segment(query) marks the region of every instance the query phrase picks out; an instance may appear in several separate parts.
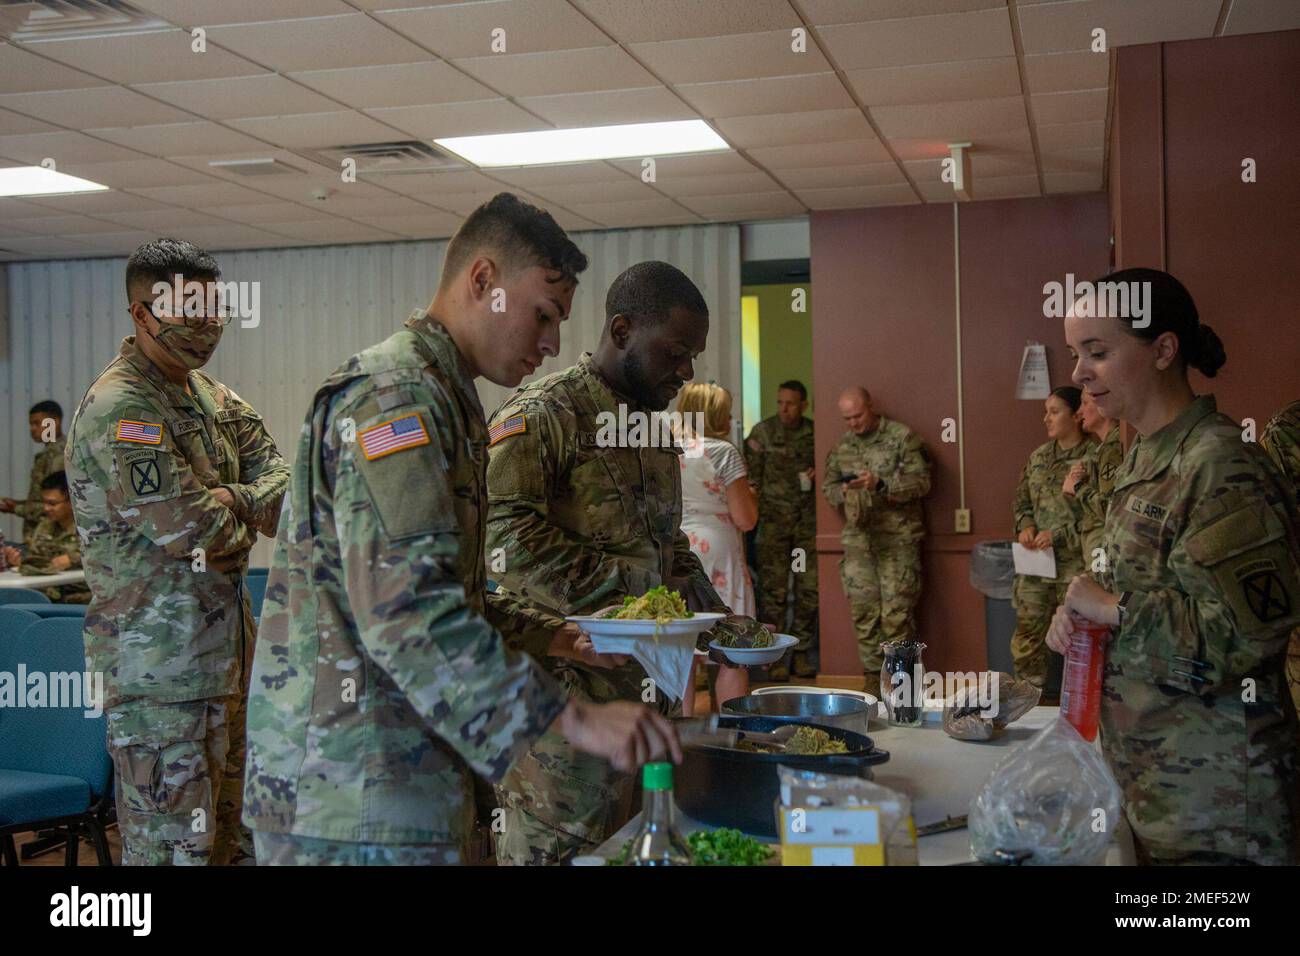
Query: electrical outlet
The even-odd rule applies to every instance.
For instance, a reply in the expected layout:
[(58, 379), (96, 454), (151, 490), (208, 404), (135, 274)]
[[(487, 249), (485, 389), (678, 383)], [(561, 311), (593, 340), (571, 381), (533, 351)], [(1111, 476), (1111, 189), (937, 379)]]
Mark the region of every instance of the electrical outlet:
[(956, 509), (955, 514), (955, 533), (970, 533), (971, 529), (971, 513), (969, 509)]

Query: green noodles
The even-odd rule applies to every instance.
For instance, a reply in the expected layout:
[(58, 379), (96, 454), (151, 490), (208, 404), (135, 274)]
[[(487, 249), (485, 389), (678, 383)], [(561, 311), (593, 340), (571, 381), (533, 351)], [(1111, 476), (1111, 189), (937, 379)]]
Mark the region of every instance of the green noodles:
[(688, 619), (694, 616), (677, 591), (669, 591), (666, 586), (661, 585), (648, 591), (640, 597), (626, 596), (622, 607), (606, 613), (604, 617), (608, 619), (637, 620), (654, 620), (660, 624), (680, 619)]

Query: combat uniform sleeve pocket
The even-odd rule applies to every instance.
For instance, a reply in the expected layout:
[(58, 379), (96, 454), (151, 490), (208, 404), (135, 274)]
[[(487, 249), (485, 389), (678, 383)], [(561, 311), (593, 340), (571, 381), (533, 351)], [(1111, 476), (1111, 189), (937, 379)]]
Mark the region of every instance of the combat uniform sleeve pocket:
[(459, 532), (459, 526), (454, 505), (449, 464), (425, 409), (409, 408), (389, 411), (358, 424), (354, 451), (355, 463), (386, 536), (390, 541), (434, 533)]
[(1189, 536), (1184, 545), (1187, 554), (1199, 564), (1209, 567), (1233, 557), (1248, 549), (1261, 547), (1282, 535), (1281, 527), (1269, 527), (1255, 508), (1241, 507), (1215, 519)]
[(1250, 639), (1274, 640), (1278, 628), (1296, 613), (1297, 568), (1286, 542), (1284, 529), (1273, 514), (1262, 506), (1246, 505), (1220, 516), (1189, 536), (1184, 546), (1186, 554), (1213, 577), (1214, 585), (1225, 605), (1232, 610), (1239, 636)]

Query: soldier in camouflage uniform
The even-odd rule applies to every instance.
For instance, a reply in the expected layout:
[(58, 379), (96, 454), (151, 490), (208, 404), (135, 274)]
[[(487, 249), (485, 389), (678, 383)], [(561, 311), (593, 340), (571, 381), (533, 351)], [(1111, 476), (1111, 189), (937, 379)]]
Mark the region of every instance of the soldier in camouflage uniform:
[[(816, 548), (815, 501), (812, 489), (815, 466), (813, 423), (803, 415), (807, 407), (805, 385), (793, 380), (781, 384), (777, 394), (778, 414), (755, 424), (744, 447), (749, 479), (758, 488), (759, 522), (755, 543), (759, 582), (760, 619), (775, 625), (778, 632), (786, 632), (787, 608), (794, 606), (789, 632), (800, 639), (791, 659), (795, 676), (810, 677), (817, 673), (812, 661), (816, 650), (818, 598)], [(793, 589), (789, 584), (795, 548), (803, 550), (803, 569), (793, 571)], [(770, 666), (769, 675), (774, 679), (785, 679), (790, 672), (783, 663)]]
[(244, 703), (255, 628), (244, 582), (248, 554), (259, 532), (273, 535), (288, 471), (258, 413), (226, 386), (199, 371), (216, 349), (226, 320), (210, 304), (170, 309), (177, 296), (157, 289), (177, 276), (211, 290), (220, 273), (215, 259), (186, 242), (162, 238), (139, 247), (127, 264), (127, 291), (137, 335), (124, 339), (119, 354), (87, 391), (72, 422), (66, 466), (91, 598), (84, 629), (89, 669), (104, 673), (109, 749), (115, 765), (117, 810), (125, 864), (223, 864), (251, 851), (251, 841), (239, 822), (244, 746)]
[(840, 411), (849, 429), (827, 455), (822, 491), (832, 508), (843, 509), (845, 524), (841, 535), (845, 554), (839, 563), (843, 586), (850, 605), (868, 692), (879, 693), (883, 642), (916, 639), (915, 609), (921, 590), (920, 542), (925, 534), (920, 500), (931, 490), (930, 457), (919, 437), (906, 426), (876, 413), (866, 388), (847, 388), (838, 401)]
[(1010, 643), (1016, 677), (1042, 688), (1048, 676), (1050, 657), (1044, 642), (1055, 609), (1062, 603), (1070, 580), (1085, 569), (1080, 532), (1080, 512), (1077, 499), (1066, 495), (1062, 486), (1074, 465), (1087, 462), (1092, 444), (1082, 432), (1077, 415), (1080, 403), (1080, 389), (1067, 386), (1055, 389), (1045, 401), (1044, 421), (1050, 440), (1033, 451), (1018, 483), (1014, 503), (1014, 528), (1020, 544), (1030, 549), (1053, 548), (1057, 576), (1053, 579), (1017, 574), (1013, 584), (1013, 604), (1017, 613), (1017, 626)]
[(28, 418), (29, 430), (33, 440), (44, 447), (35, 457), (31, 471), (27, 498), (21, 501), (10, 498), (0, 498), (0, 513), (13, 513), (22, 519), (23, 540), (26, 545), (44, 514), (41, 492), (42, 483), (49, 475), (64, 470), (64, 459), (66, 439), (62, 431), (62, 407), (54, 401), (42, 401), (31, 407)]
[(1112, 628), (1101, 703), (1101, 746), (1123, 792), (1123, 803), (1141, 861), (1162, 864), (1295, 864), (1297, 807), (1296, 712), (1285, 686), (1283, 658), (1289, 633), (1300, 619), (1300, 546), (1295, 499), (1259, 447), (1242, 439), (1242, 426), (1217, 411), (1213, 396), (1195, 397), (1187, 380), (1188, 365), (1212, 377), (1226, 360), (1221, 341), (1199, 321), (1193, 299), (1172, 276), (1155, 270), (1134, 268), (1106, 277), (1112, 282), (1151, 282), (1143, 325), (1113, 318), (1066, 316), (1066, 340), (1079, 357), (1073, 379), (1093, 393), (1104, 413), (1131, 423), (1138, 435), (1117, 475), (1104, 536), (1109, 569), (1099, 584), (1086, 574), (1074, 578), (1048, 638), (1058, 652), (1068, 647), (1072, 612)]
[(1102, 539), (1107, 509), (1113, 490), (1115, 472), (1124, 460), (1124, 449), (1120, 437), (1119, 423), (1100, 414), (1090, 395), (1083, 392), (1080, 407), (1080, 417), (1083, 430), (1095, 440), (1087, 442), (1088, 453), (1083, 460), (1072, 465), (1063, 487), (1065, 495), (1074, 497), (1075, 508), (1079, 516), (1078, 529), (1085, 568), (1094, 573), (1102, 573), (1101, 560), (1104, 550)]
[[(706, 347), (708, 306), (691, 280), (666, 262), (645, 262), (629, 268), (613, 282), (606, 299), (606, 325), (596, 354), (586, 353), (577, 365), (524, 386), (493, 415), (488, 476), (489, 502), (488, 548), (505, 562), (491, 571), (503, 591), (558, 615), (592, 613), (662, 584), (679, 590), (693, 611), (727, 611), (681, 531), (681, 447), (633, 443), (610, 436), (604, 424), (618, 418), (622, 404), (626, 420), (664, 410), (683, 383), (694, 376), (693, 359)], [(562, 733), (548, 733), (529, 750), (498, 787), (498, 799), (505, 812), (503, 832), (495, 837), (499, 863), (559, 864), (600, 844), (632, 814), (633, 782), (628, 775), (580, 755)], [(562, 660), (552, 670), (573, 699), (596, 700), (641, 700), (647, 675), (635, 661), (608, 673)], [(717, 693), (720, 701), (745, 693), (743, 668), (724, 668)], [(752, 630), (759, 625), (746, 617), (731, 623)], [(667, 695), (655, 694), (655, 701), (667, 706)], [(716, 629), (702, 638), (703, 645), (716, 636)]]
[[(1296, 492), (1297, 507), (1300, 507), (1300, 399), (1277, 413), (1267, 424), (1260, 437), (1260, 442)], [(1286, 672), (1291, 695), (1296, 707), (1300, 711), (1300, 626), (1292, 633), (1286, 661)]]
[[(475, 211), (448, 245), (440, 288), (430, 307), (413, 314), (401, 332), (351, 358), (319, 387), (300, 438), (283, 525), (268, 585), (251, 689), (245, 813), (262, 863), (455, 864), (469, 862), (476, 815), (474, 774), (493, 782), (550, 726), (561, 727), (576, 745), (625, 769), (677, 748), (668, 723), (639, 703), (600, 708), (569, 700), (536, 659), (506, 646), (498, 627), (537, 656), (575, 654), (576, 627), (485, 596), (484, 528), (487, 428), (473, 382), (478, 375), (512, 386), (559, 347), (559, 330), (586, 259), (547, 214), (504, 193)], [(506, 312), (495, 312), (496, 291), (505, 292)]]
[[(82, 568), (80, 544), (70, 500), (65, 473), (61, 470), (48, 475), (42, 482), (41, 493), (45, 514), (28, 540), (18, 571), (26, 575), (52, 574)], [(67, 584), (42, 588), (43, 593), (54, 603), (87, 604), (90, 598), (89, 588), (83, 584)]]

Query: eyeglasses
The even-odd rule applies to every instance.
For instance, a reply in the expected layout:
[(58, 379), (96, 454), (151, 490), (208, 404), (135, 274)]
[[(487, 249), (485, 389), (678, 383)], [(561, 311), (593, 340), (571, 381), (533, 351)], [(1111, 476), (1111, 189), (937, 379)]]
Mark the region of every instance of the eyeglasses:
[(182, 319), (184, 325), (192, 329), (201, 329), (210, 322), (215, 322), (223, 326), (228, 325), (234, 317), (234, 311), (223, 303), (218, 302), (210, 313), (204, 304), (187, 304), (181, 309), (166, 309), (154, 303), (136, 300), (158, 320)]

